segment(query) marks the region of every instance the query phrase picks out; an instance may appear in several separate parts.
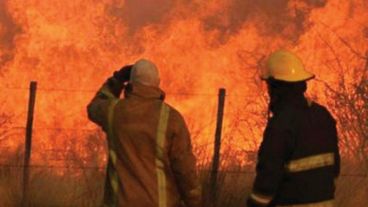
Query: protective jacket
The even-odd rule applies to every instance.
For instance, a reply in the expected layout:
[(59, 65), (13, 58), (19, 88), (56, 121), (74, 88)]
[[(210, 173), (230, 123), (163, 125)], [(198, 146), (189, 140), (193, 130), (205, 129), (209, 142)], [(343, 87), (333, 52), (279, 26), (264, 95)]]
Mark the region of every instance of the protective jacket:
[(332, 207), (333, 203), (335, 187), (334, 180), (338, 177), (340, 169), (340, 159), (338, 147), (338, 140), (335, 121), (326, 108), (314, 102), (309, 102), (303, 97), (289, 99), (282, 102), (273, 107), (273, 116), (269, 119), (259, 151), (258, 157), (258, 161), (256, 169), (257, 173), (252, 193), (248, 200), (248, 207), (280, 206), (311, 207)]
[(180, 113), (163, 101), (164, 92), (158, 88), (137, 84), (131, 85), (125, 91), (125, 99), (118, 98), (123, 85), (110, 79), (99, 91), (88, 106), (88, 113), (90, 120), (101, 126), (108, 135), (109, 157), (105, 187), (104, 206), (144, 207), (177, 207), (183, 204), (188, 207), (195, 207), (200, 206), (201, 196), (201, 189), (196, 175), (195, 160), (192, 150), (190, 135), (184, 120)]

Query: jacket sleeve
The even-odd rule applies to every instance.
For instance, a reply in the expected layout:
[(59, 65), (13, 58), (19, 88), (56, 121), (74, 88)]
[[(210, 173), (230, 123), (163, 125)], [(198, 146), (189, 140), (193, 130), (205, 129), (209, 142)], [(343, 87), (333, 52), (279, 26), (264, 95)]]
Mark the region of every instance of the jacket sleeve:
[(260, 207), (269, 206), (273, 199), (277, 191), (282, 178), (283, 177), (285, 161), (287, 159), (289, 148), (288, 150), (289, 143), (291, 139), (291, 134), (288, 130), (284, 129), (276, 124), (276, 120), (271, 119), (268, 124), (264, 133), (264, 137), (259, 150), (257, 166), (256, 167), (256, 176), (252, 192), (248, 198), (248, 207)]
[(200, 207), (202, 204), (201, 189), (198, 177), (196, 171), (196, 160), (194, 155), (192, 151), (192, 147), (191, 143), (190, 134), (184, 120), (179, 113), (173, 120), (174, 124), (174, 135), (173, 135), (169, 153), (170, 158), (171, 168), (175, 176), (176, 182), (180, 192), (183, 200), (187, 207)]
[(111, 77), (103, 84), (87, 107), (88, 118), (95, 123), (100, 126), (106, 131), (107, 123), (108, 109), (111, 104), (114, 100), (118, 100), (121, 92), (124, 86), (124, 84), (116, 80), (115, 78)]

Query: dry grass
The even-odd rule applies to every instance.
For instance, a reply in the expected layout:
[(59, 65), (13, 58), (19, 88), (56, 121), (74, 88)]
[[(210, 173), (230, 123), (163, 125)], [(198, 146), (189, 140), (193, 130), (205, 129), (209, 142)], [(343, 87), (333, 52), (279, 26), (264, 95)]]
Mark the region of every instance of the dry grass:
[[(66, 175), (57, 175), (54, 169), (50, 170), (40, 169), (33, 169), (31, 174), (29, 190), (29, 195), (30, 201), (29, 206), (35, 207), (72, 206), (78, 207), (87, 206), (97, 206), (96, 204), (100, 202), (103, 186), (103, 174), (95, 170), (93, 173), (87, 173), (87, 177), (83, 176), (69, 176), (72, 174), (76, 174), (76, 170), (66, 172)], [(21, 174), (18, 169), (11, 168), (1, 169), (0, 186), (0, 206), (5, 207), (20, 206), (20, 201), (22, 189), (21, 186)]]
[[(29, 206), (34, 207), (99, 207), (102, 200), (104, 180), (104, 170), (91, 168), (81, 169), (71, 168), (67, 169), (51, 168), (31, 168), (29, 193), (30, 195), (30, 201)], [(250, 192), (254, 177), (254, 165), (246, 166), (239, 166), (235, 160), (232, 161), (233, 154), (230, 152), (222, 155), (222, 159), (229, 161), (230, 165), (222, 162), (222, 171), (218, 173), (217, 203), (216, 207), (245, 207), (245, 201)], [(365, 169), (362, 169), (359, 165), (343, 160), (342, 175), (337, 183), (337, 191), (336, 193), (337, 207), (364, 207), (368, 202), (368, 177), (364, 175)], [(0, 167), (0, 207), (15, 207), (20, 206), (21, 192), (21, 182), (23, 169), (11, 167)], [(209, 175), (210, 156), (208, 159), (203, 159), (198, 163), (200, 168), (199, 173), (206, 198), (209, 191), (207, 182)], [(20, 165), (22, 155), (19, 153), (13, 157), (9, 158), (9, 164)], [(205, 207), (211, 206), (213, 199), (206, 201)], [(89, 166), (97, 166), (97, 159), (95, 159)], [(204, 158), (205, 150), (200, 155)], [(59, 174), (62, 170), (63, 174)]]
[[(95, 204), (100, 203), (101, 195), (103, 191), (103, 186), (104, 176), (102, 171), (97, 169), (90, 169), (62, 168), (35, 167), (30, 169), (30, 179), (28, 191), (29, 193), (29, 207), (69, 207), (98, 206)], [(0, 167), (0, 207), (17, 207), (21, 205), (22, 189), (22, 177), (23, 169), (15, 166), (20, 166), (22, 162), (20, 158), (22, 157), (21, 153), (18, 153), (9, 159), (6, 167)]]
[[(73, 170), (65, 171), (65, 175), (59, 175), (55, 174), (57, 169), (47, 169), (38, 168), (32, 169), (30, 187), (30, 206), (35, 207), (98, 207), (102, 200), (104, 176), (102, 172), (95, 169), (87, 169), (80, 171)], [(242, 168), (236, 166), (219, 173), (218, 186), (218, 207), (245, 207), (245, 200), (250, 191), (254, 177), (254, 173), (252, 173), (252, 167)], [(337, 207), (364, 207), (368, 202), (368, 177), (360, 176), (342, 176), (337, 183), (338, 189), (336, 193), (337, 199)], [(20, 205), (21, 189), (21, 169), (13, 168), (0, 168), (0, 207), (15, 207)], [(209, 174), (209, 170), (202, 170), (200, 174), (204, 187), (204, 192), (207, 193), (206, 184), (205, 180), (207, 180)], [(356, 170), (352, 170), (351, 174), (356, 172)], [(206, 206), (210, 206), (207, 202)]]

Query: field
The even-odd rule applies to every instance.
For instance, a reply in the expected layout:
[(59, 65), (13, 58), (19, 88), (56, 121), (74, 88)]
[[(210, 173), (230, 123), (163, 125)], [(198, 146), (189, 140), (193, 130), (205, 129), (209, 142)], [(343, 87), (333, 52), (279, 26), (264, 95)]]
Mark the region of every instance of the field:
[[(60, 174), (60, 169), (39, 167), (31, 169), (31, 175), (29, 191), (30, 205), (28, 206), (37, 207), (98, 207), (101, 202), (103, 193), (104, 169), (79, 169), (73, 168), (67, 169), (63, 169), (63, 174)], [(244, 168), (234, 166), (219, 173), (218, 180), (218, 195), (217, 206), (222, 207), (245, 207), (245, 200), (250, 191), (254, 177), (253, 166), (243, 167)], [(336, 195), (337, 207), (364, 207), (368, 202), (368, 177), (350, 165), (346, 164), (343, 168), (344, 173), (339, 179), (337, 183), (337, 190)], [(0, 207), (11, 207), (20, 205), (21, 195), (22, 190), (21, 186), (22, 174), (22, 169), (11, 167), (2, 167), (0, 170)], [(199, 173), (203, 182), (204, 189), (203, 189), (205, 195), (208, 191), (206, 183), (208, 176), (208, 170), (201, 169)]]

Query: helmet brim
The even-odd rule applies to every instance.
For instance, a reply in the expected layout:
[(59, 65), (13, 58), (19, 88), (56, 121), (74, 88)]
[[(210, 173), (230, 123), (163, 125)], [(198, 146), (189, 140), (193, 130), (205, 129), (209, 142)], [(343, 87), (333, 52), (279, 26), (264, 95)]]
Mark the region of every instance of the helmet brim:
[(284, 76), (286, 77), (280, 76), (262, 75), (260, 76), (261, 80), (266, 81), (271, 78), (275, 79), (276, 80), (288, 82), (296, 82), (307, 81), (311, 80), (315, 78), (315, 75), (306, 71), (304, 73), (297, 76), (289, 77), (291, 76)]

